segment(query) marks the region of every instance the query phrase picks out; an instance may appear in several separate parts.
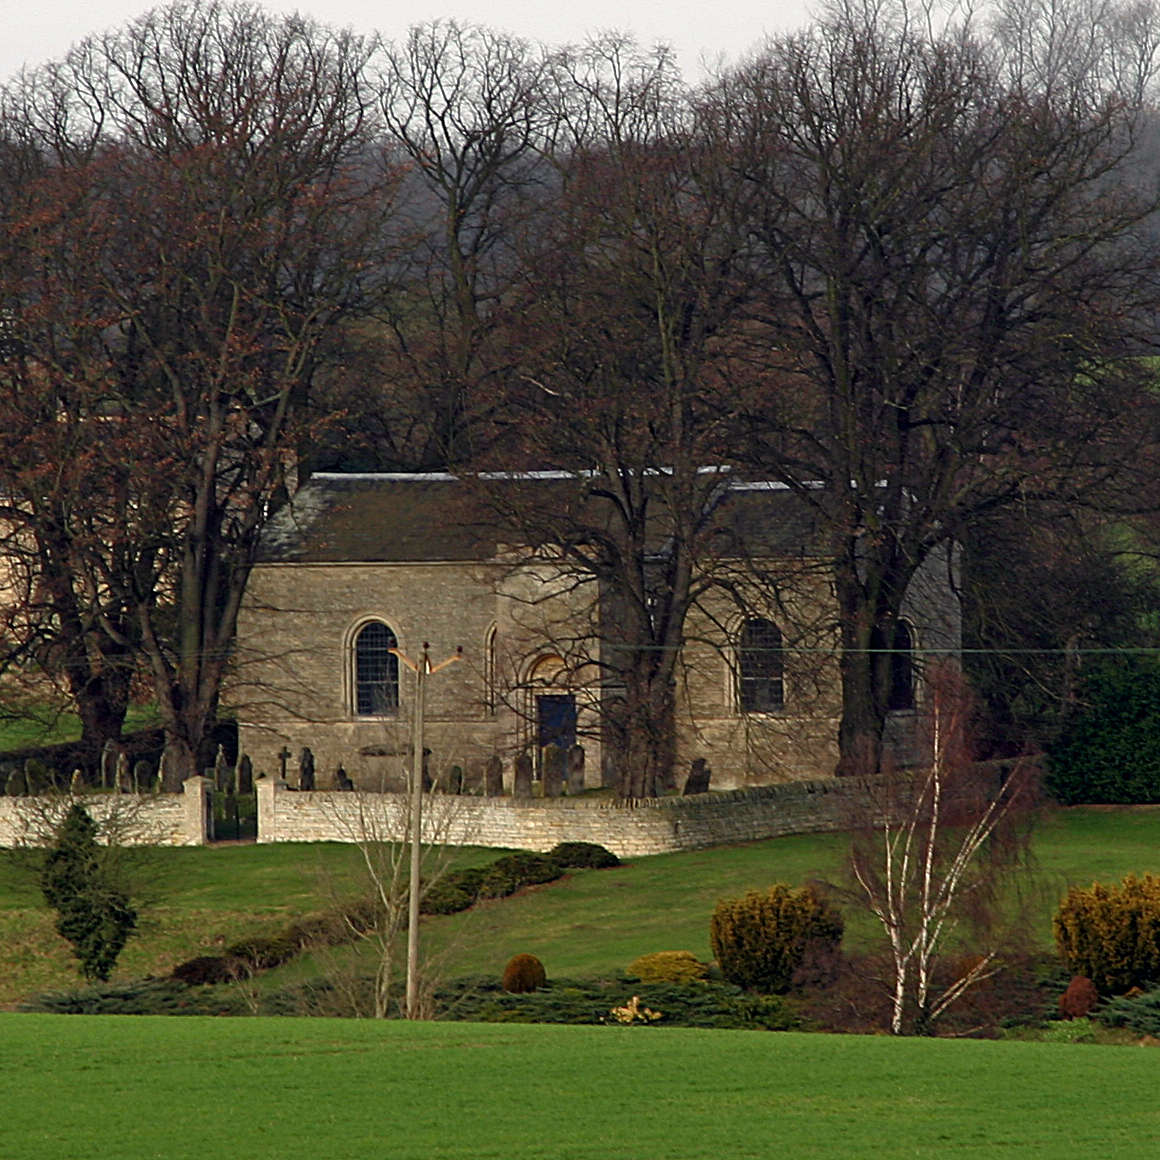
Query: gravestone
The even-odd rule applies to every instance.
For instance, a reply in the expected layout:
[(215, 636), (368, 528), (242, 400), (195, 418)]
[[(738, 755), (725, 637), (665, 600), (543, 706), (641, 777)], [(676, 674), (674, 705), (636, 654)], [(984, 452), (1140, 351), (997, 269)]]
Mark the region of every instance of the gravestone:
[(24, 778), (27, 795), (34, 796), (43, 793), (54, 786), (54, 776), (45, 763), (36, 758), (28, 758), (24, 764)]
[(239, 759), (236, 769), (237, 790), (239, 794), (247, 795), (253, 793), (253, 770), (252, 761), (248, 754), (243, 753)]
[(560, 797), (563, 791), (565, 753), (561, 746), (551, 743), (543, 748), (541, 754), (541, 765), (544, 797)]
[(464, 777), (462, 768), (458, 765), (451, 765), (449, 772), (449, 793), (455, 795), (459, 795), (463, 793), (463, 783)]
[(151, 787), (153, 774), (151, 763), (144, 760), (139, 760), (134, 764), (132, 774), (133, 792), (137, 794), (148, 792)]
[(696, 758), (691, 764), (690, 770), (683, 791), (683, 795), (703, 794), (709, 791), (711, 775), (711, 770), (704, 758)]
[(114, 787), (118, 749), (117, 745), (111, 740), (107, 740), (102, 748), (100, 760), (100, 783), (102, 788), (108, 789)]
[(430, 771), (430, 758), (432, 754), (432, 750), (424, 747), (422, 755), (422, 786), (423, 792), (430, 792), (433, 787), (433, 782)]
[[(85, 793), (85, 781), (83, 771), (79, 768), (73, 770), (70, 781), (70, 793), (75, 796)], [(0, 767), (0, 774), (4, 773), (2, 767)]]
[(231, 793), (232, 789), (230, 783), (230, 777), (223, 746), (219, 744), (215, 756), (212, 777), (215, 791)]
[(585, 788), (585, 751), (583, 746), (579, 744), (574, 744), (567, 750), (567, 788), (569, 795), (575, 795), (583, 792)]
[(340, 764), (335, 773), (334, 778), (335, 788), (339, 791), (348, 792), (352, 792), (355, 788), (353, 783), (347, 774), (343, 765)]
[(133, 792), (129, 759), (126, 751), (122, 750), (117, 755), (115, 770), (115, 790), (119, 793), (129, 793)]
[(513, 793), (516, 798), (531, 798), (532, 794), (533, 766), (531, 757), (526, 753), (521, 753), (514, 759), (514, 780)]
[(299, 789), (308, 792), (315, 790), (315, 768), (314, 755), (309, 747), (304, 747), (301, 751), (299, 759)]
[(485, 767), (485, 795), (489, 797), (503, 796), (503, 766), (502, 759), (494, 753), (487, 761)]

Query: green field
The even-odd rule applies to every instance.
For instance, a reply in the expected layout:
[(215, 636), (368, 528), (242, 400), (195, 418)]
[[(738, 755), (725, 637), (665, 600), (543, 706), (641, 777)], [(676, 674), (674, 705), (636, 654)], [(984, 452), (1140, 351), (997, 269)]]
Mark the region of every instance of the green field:
[(512, 1160), (722, 1160), (729, 1157), (912, 1158), (1083, 1160), (1146, 1156), (1160, 1136), (1160, 1111), (1153, 1096), (1160, 1079), (1160, 1051), (1041, 1044), (649, 1029), (268, 1019), (234, 1020), (0, 1015), (0, 1075), (6, 1095), (0, 1126), (0, 1154), (7, 1160), (153, 1160), (317, 1160)]
[[(424, 925), (433, 941), (455, 945), (449, 974), (498, 974), (512, 953), (537, 953), (553, 977), (596, 977), (620, 971), (636, 956), (658, 950), (683, 949), (709, 959), (708, 919), (716, 900), (779, 881), (839, 880), (847, 840), (840, 834), (794, 836), (738, 846), (638, 859), (616, 870), (576, 872), (559, 881), (448, 919), (430, 920)], [(171, 849), (142, 852), (142, 870), (155, 895), (139, 937), (129, 943), (115, 974), (120, 979), (167, 973), (178, 961), (252, 933), (271, 932), (292, 918), (325, 907), (329, 898), (358, 890), (357, 850), (346, 845), (318, 844)], [(1039, 893), (1033, 933), (1042, 948), (1050, 946), (1050, 912), (1069, 883), (1117, 880), (1128, 872), (1160, 871), (1160, 808), (1077, 808), (1045, 814), (1036, 832), (1034, 874), (1027, 877)], [(50, 915), (42, 907), (33, 881), (8, 853), (0, 855), (0, 1004), (10, 1004), (30, 993), (77, 985), (69, 950), (54, 933)], [(852, 916), (847, 941), (856, 946), (874, 935), (870, 923)], [(500, 852), (475, 849), (456, 852), (463, 863), (487, 861)], [(312, 971), (310, 959), (284, 969), (292, 978)]]

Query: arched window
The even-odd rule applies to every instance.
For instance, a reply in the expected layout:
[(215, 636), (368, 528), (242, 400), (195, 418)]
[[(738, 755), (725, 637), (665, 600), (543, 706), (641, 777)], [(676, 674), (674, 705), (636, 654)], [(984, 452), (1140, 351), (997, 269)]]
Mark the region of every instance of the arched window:
[(784, 655), (782, 649), (782, 635), (776, 624), (764, 619), (754, 618), (745, 621), (741, 628), (738, 650), (739, 706), (743, 713), (762, 713), (778, 711), (784, 707)]
[(915, 708), (914, 674), (914, 641), (912, 629), (908, 622), (900, 619), (896, 624), (890, 671), (890, 687), (887, 707), (889, 711), (911, 710)]
[(398, 658), (388, 650), (398, 647), (395, 635), (384, 623), (373, 621), (366, 624), (358, 633), (354, 643), (354, 701), (356, 714), (360, 716), (379, 716), (396, 714), (399, 706), (399, 669)]

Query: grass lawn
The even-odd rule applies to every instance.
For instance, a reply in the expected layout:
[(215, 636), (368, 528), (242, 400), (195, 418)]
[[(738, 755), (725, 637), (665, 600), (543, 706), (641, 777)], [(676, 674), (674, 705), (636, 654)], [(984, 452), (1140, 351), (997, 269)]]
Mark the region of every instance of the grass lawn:
[[(514, 952), (538, 954), (552, 977), (600, 977), (621, 971), (636, 955), (679, 948), (709, 959), (708, 920), (717, 899), (783, 881), (795, 884), (810, 878), (839, 879), (846, 842), (840, 833), (788, 837), (738, 846), (638, 859), (617, 870), (576, 872), (562, 880), (452, 918), (428, 920), (429, 936), (455, 946), (449, 974), (498, 974)], [(129, 943), (114, 978), (124, 979), (169, 971), (179, 961), (247, 934), (273, 931), (290, 918), (323, 908), (328, 894), (352, 893), (358, 880), (357, 849), (339, 844), (287, 845), (162, 849), (142, 853), (145, 875), (155, 884), (158, 903), (148, 911), (141, 936)], [(1118, 880), (1127, 872), (1160, 871), (1160, 808), (1084, 808), (1056, 811), (1044, 817), (1036, 834), (1035, 857), (1041, 896), (1033, 931), (1044, 948), (1050, 947), (1050, 914), (1068, 884)], [(55, 934), (35, 888), (10, 854), (0, 851), (0, 1006), (28, 994), (77, 984), (69, 950)], [(856, 946), (871, 936), (870, 922), (855, 918), (848, 924), (848, 941)], [(463, 864), (478, 864), (498, 856), (501, 851), (470, 849), (456, 852)], [(292, 978), (313, 972), (309, 958), (277, 972)]]
[(147, 1160), (233, 1160), (373, 1160), (511, 1160), (720, 1160), (724, 1157), (921, 1158), (1084, 1160), (1146, 1156), (1160, 1134), (1160, 1111), (1153, 1097), (1160, 1078), (1160, 1051), (1042, 1044), (652, 1029), (299, 1020), (0, 1015), (0, 1081), (8, 1095), (0, 1122), (0, 1154), (7, 1160)]
[[(54, 711), (47, 703), (29, 701), (8, 707), (12, 716), (0, 717), (0, 759), (4, 753), (43, 746), (54, 745), (79, 740), (82, 733), (81, 720), (75, 713)], [(158, 726), (161, 720), (154, 705), (130, 706), (126, 716), (124, 730), (126, 734)]]

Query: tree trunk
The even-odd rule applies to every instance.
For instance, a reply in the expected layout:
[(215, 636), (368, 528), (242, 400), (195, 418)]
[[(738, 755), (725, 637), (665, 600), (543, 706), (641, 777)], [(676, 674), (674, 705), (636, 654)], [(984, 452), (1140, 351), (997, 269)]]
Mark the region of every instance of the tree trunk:
[(839, 662), (842, 697), (842, 712), (839, 728), (839, 760), (836, 772), (838, 776), (856, 776), (874, 774), (881, 768), (885, 713), (876, 692), (875, 654), (870, 651), (873, 637), (873, 616), (868, 604), (864, 587), (856, 573), (855, 565), (852, 561), (837, 569), (836, 586), (839, 604), (841, 654)]
[(644, 687), (638, 691), (629, 688), (621, 713), (615, 715), (614, 727), (616, 744), (617, 794), (620, 799), (634, 799), (655, 797), (672, 783), (675, 771), (675, 708), (671, 683), (666, 679), (652, 682), (642, 681)]

